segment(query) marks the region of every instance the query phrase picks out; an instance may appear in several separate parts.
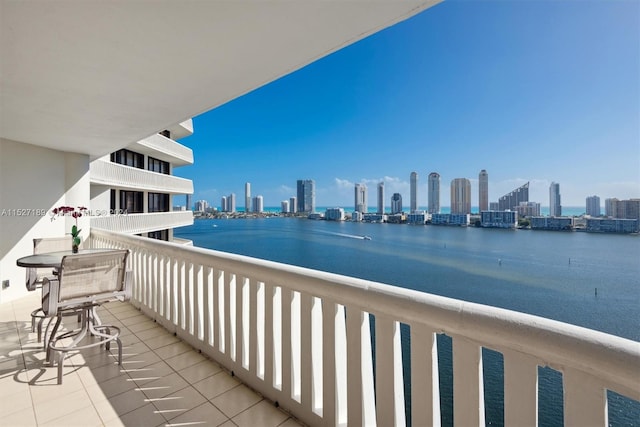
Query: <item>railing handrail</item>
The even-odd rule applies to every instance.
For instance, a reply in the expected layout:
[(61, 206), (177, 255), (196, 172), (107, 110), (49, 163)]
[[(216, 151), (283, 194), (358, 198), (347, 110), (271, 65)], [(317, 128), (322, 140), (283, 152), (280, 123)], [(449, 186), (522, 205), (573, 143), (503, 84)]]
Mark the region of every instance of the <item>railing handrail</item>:
[(119, 242), (129, 243), (163, 256), (176, 257), (177, 253), (184, 253), (184, 259), (226, 271), (241, 271), (243, 276), (276, 283), (283, 283), (283, 275), (291, 276), (285, 283), (289, 289), (355, 307), (374, 314), (388, 315), (401, 322), (424, 324), (439, 332), (462, 337), (486, 347), (498, 350), (509, 350), (525, 354), (538, 360), (539, 365), (546, 365), (559, 369), (568, 366), (599, 378), (613, 389), (640, 401), (640, 343), (635, 341), (593, 330), (533, 315), (435, 295), (362, 279), (202, 248), (174, 244), (169, 242), (153, 241), (141, 237), (92, 229), (92, 235), (107, 239), (115, 237)]

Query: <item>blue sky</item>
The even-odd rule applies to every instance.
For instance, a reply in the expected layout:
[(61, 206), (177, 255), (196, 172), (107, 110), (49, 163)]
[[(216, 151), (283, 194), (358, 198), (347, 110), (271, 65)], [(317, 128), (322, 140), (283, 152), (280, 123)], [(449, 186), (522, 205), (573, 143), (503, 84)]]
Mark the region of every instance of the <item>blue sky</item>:
[(366, 183), (369, 189), (369, 205), (375, 206), (375, 184), (384, 179), (388, 206), (392, 192), (398, 192), (408, 201), (410, 172), (419, 172), (419, 205), (427, 206), (426, 176), (433, 171), (441, 174), (441, 206), (448, 206), (450, 182), (455, 178), (470, 178), (472, 185), (472, 205), (477, 205), (477, 177), (481, 169), (488, 170), (490, 202), (530, 180), (530, 200), (547, 207), (549, 183), (559, 181), (563, 206), (584, 206), (586, 196), (627, 198), (640, 197), (640, 1), (446, 1), (404, 22), (380, 32), (194, 119), (194, 134), (180, 141), (194, 151), (195, 165), (177, 168), (174, 174), (194, 180), (194, 201), (204, 199), (219, 207), (221, 196), (236, 193), (238, 207), (243, 207), (244, 182), (252, 183), (252, 195), (262, 195), (266, 206), (279, 206), (281, 201), (295, 195), (296, 179), (315, 179), (317, 206), (353, 207), (353, 183)]

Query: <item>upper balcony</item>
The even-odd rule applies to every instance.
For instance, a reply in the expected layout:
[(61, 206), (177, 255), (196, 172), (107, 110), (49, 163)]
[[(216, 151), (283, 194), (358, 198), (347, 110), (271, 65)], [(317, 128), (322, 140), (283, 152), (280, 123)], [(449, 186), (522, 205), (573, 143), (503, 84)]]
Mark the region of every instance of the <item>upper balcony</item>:
[(160, 134), (155, 134), (130, 145), (127, 148), (133, 151), (153, 157), (157, 159), (169, 162), (175, 167), (193, 164), (194, 159), (192, 150), (189, 148), (175, 141)]
[(167, 128), (171, 133), (171, 137), (176, 141), (193, 134), (193, 119), (189, 119), (182, 122)]
[(92, 184), (98, 184), (107, 186), (140, 191), (149, 191), (176, 194), (193, 194), (193, 182), (190, 180), (166, 174), (162, 174), (98, 159), (90, 162), (90, 180)]
[(91, 227), (106, 230), (117, 230), (124, 233), (138, 234), (165, 229), (191, 225), (193, 224), (193, 215), (192, 211), (172, 211), (168, 212), (147, 213), (98, 216), (91, 217), (90, 221)]

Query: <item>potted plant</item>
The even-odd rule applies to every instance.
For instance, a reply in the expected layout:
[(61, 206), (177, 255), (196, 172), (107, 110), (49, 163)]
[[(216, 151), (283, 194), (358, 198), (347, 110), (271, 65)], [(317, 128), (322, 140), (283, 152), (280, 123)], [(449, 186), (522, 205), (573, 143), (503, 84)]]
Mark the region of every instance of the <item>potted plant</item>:
[(80, 206), (76, 208), (68, 206), (61, 206), (52, 210), (52, 221), (58, 216), (63, 216), (68, 215), (72, 216), (75, 220), (75, 224), (71, 227), (72, 245), (72, 252), (77, 254), (81, 240), (80, 233), (82, 230), (78, 228), (77, 224), (78, 218), (82, 217), (84, 213), (88, 210), (86, 207)]

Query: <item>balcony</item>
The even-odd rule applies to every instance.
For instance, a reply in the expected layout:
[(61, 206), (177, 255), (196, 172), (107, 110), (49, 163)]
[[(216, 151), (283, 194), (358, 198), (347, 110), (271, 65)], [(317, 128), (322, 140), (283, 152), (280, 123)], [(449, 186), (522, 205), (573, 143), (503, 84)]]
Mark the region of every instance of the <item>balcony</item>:
[[(159, 325), (228, 370), (249, 387), (308, 425), (405, 425), (405, 400), (411, 400), (412, 425), (440, 425), (440, 393), (436, 335), (445, 334), (452, 339), (453, 391), (453, 417), (456, 425), (484, 425), (483, 347), (501, 353), (504, 359), (504, 425), (538, 425), (538, 367), (551, 367), (562, 374), (564, 425), (608, 425), (608, 390), (640, 401), (640, 345), (633, 341), (539, 317), (413, 291), (339, 275), (193, 247), (179, 245), (93, 229), (89, 242), (96, 247), (130, 248), (134, 280), (133, 305)], [(400, 336), (401, 324), (410, 328), (411, 396), (405, 394)]]
[(177, 194), (193, 194), (193, 182), (190, 180), (170, 175), (157, 173), (137, 168), (122, 165), (108, 161), (96, 160), (90, 163), (90, 177), (91, 183), (108, 186), (135, 190), (138, 191), (147, 191)]
[(129, 214), (102, 216), (93, 216), (90, 220), (91, 227), (106, 230), (119, 230), (125, 233), (137, 234), (170, 228), (185, 226), (193, 224), (193, 215), (192, 211), (172, 211), (169, 212)]
[(193, 164), (193, 153), (191, 149), (171, 139), (159, 134), (154, 134), (127, 147), (133, 151), (147, 155), (157, 159), (170, 162), (174, 166), (181, 166)]

